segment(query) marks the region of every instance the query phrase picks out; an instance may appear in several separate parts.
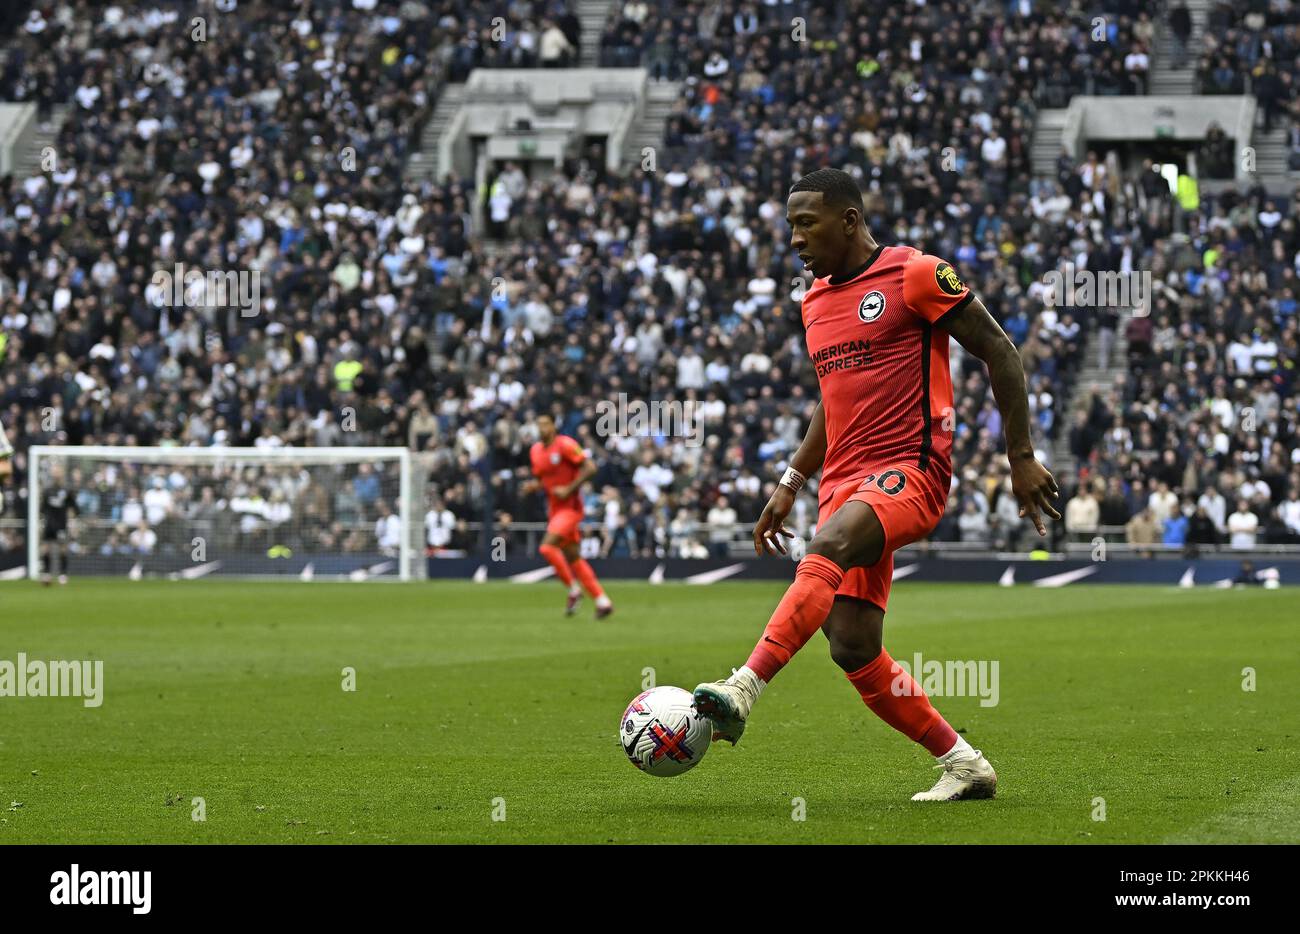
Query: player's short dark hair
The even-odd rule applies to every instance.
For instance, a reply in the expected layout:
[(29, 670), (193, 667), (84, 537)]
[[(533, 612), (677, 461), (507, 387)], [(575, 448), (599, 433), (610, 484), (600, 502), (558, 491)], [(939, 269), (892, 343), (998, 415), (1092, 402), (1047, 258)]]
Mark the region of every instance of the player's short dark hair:
[(823, 203), (834, 208), (856, 208), (861, 214), (865, 212), (860, 188), (852, 176), (842, 170), (830, 168), (822, 168), (802, 176), (790, 189), (791, 194), (800, 191), (822, 192), (823, 196)]

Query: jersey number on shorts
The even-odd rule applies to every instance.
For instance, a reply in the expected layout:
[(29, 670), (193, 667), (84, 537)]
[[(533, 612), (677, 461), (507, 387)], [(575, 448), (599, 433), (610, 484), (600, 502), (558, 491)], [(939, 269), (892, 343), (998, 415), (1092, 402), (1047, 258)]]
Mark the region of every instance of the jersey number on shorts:
[(890, 469), (878, 476), (871, 474), (865, 477), (859, 489), (863, 489), (874, 481), (878, 489), (890, 496), (896, 495), (904, 489), (907, 477), (903, 472), (896, 469)]

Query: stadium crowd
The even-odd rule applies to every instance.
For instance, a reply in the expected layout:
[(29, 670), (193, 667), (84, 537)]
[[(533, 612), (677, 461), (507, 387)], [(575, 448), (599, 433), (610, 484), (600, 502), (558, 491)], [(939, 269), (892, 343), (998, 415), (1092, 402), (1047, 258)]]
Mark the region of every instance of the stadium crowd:
[(1258, 101), (1263, 131), (1268, 132), (1279, 125), (1286, 133), (1289, 169), (1300, 170), (1300, 105), (1297, 101), (1297, 89), (1300, 85), (1300, 5), (1288, 0), (1247, 0), (1243, 2), (1219, 1), (1210, 9), (1202, 41), (1203, 49), (1196, 73), (1196, 89), (1203, 94), (1253, 94)]
[(1030, 93), (1038, 106), (1063, 106), (1072, 94), (1124, 95), (1145, 93), (1155, 29), (1150, 3), (1139, 0), (1104, 0), (1087, 8), (1029, 0), (964, 4), (946, 0), (931, 3), (843, 4), (830, 0), (724, 0), (718, 3), (629, 1), (614, 4), (600, 43), (600, 63), (607, 67), (645, 66), (654, 77), (678, 81), (692, 76), (722, 86), (740, 79), (759, 86), (772, 63), (802, 56), (797, 43), (806, 42), (815, 53), (833, 56), (837, 66), (866, 79), (878, 75), (912, 92), (941, 80), (964, 84), (962, 95), (978, 95), (980, 89), (1007, 79)]
[[(36, 443), (174, 445), (407, 445), (423, 454), (431, 484), (426, 540), (437, 553), (477, 548), (492, 533), (524, 546), (523, 525), (545, 519), (541, 497), (520, 495), (536, 413), (549, 412), (591, 452), (599, 471), (588, 489), (589, 554), (651, 556), (721, 555), (757, 515), (801, 437), (818, 390), (802, 345), (797, 298), (805, 283), (785, 238), (784, 196), (794, 177), (825, 164), (858, 174), (871, 228), (882, 243), (909, 243), (952, 261), (1022, 349), (1036, 441), (1045, 461), (1063, 431), (1081, 468), (1062, 501), (1085, 500), (1093, 483), (1121, 491), (1100, 525), (1125, 525), (1142, 515), (1159, 472), (1182, 504), (1215, 487), (1258, 511), (1261, 530), (1295, 498), (1295, 289), (1300, 247), (1294, 207), (1253, 191), (1179, 204), (1154, 171), (1123, 172), (1115, 153), (1061, 161), (1056, 177), (1031, 179), (1028, 148), (1036, 110), (1074, 92), (1141, 90), (1124, 61), (1150, 47), (1151, 21), (1138, 4), (1110, 0), (1106, 42), (1088, 42), (1089, 17), (1029, 3), (985, 4), (960, 17), (957, 4), (621, 4), (600, 49), (684, 82), (654, 169), (607, 175), (600, 151), (576, 151), (550, 179), (507, 163), (481, 194), (461, 178), (401, 182), (401, 167), (442, 83), (478, 66), (543, 64), (542, 37), (503, 53), (465, 3), (318, 2), (301, 9), (245, 2), (194, 43), (168, 3), (105, 7), (59, 2), (7, 42), (0, 97), (70, 105), (52, 171), (0, 187), (0, 417), (19, 451), (7, 509), (21, 516), (26, 447)], [(955, 489), (936, 539), (1015, 548), (1029, 544), (999, 459), (1002, 426), (981, 365), (953, 345)], [(1067, 263), (1093, 272), (1151, 270), (1161, 289), (1150, 317), (1053, 305), (1043, 277)], [(649, 437), (602, 432), (596, 403), (621, 399), (672, 402), (704, 428)], [(251, 315), (206, 287), (175, 303), (154, 277), (176, 265), (256, 273), (261, 302)], [(277, 494), (320, 529), (382, 538), (388, 497), (339, 506), (292, 487)], [(1081, 425), (1065, 425), (1064, 401), (1089, 353), (1116, 370), (1114, 389), (1094, 400)], [(157, 487), (153, 474), (118, 479), (91, 511), (122, 540), (121, 510)], [(172, 492), (186, 504), (278, 495), (230, 478)], [(511, 4), (519, 23), (550, 23), (578, 48), (562, 5)], [(816, 514), (815, 483), (797, 502), (791, 525), (807, 536)], [(809, 16), (809, 50), (788, 41), (788, 12)], [(485, 230), (475, 229), (475, 199), (483, 197)], [(1110, 352), (1123, 332), (1128, 358)]]
[(483, 67), (524, 68), (537, 67), (575, 67), (582, 44), (581, 24), (574, 10), (562, 0), (552, 0), (546, 3), (521, 2), (515, 1), (501, 7), (479, 6), (462, 2), (443, 3), (438, 24), (456, 37), (450, 54), (448, 78), (454, 82), (464, 82), (473, 69)]
[[(342, 408), (350, 402), (366, 435), (391, 401), (377, 390), (362, 398), (347, 375), (351, 361), (381, 344), (376, 331), (414, 280), (412, 256), (396, 249), (403, 195), (398, 169), (439, 88), (451, 30), (463, 11), (453, 4), (378, 10), (374, 2), (317, 3), (306, 9), (271, 3), (208, 3), (198, 24), (185, 3), (100, 6), (80, 0), (37, 7), (4, 45), (0, 99), (36, 102), (44, 120), (61, 104), (70, 109), (44, 171), (28, 178), (5, 177), (0, 186), (0, 416), (21, 449), (7, 499), (10, 515), (24, 515), (25, 448), (36, 443), (173, 445), (322, 444), (343, 434)], [(170, 290), (156, 276), (185, 270), (240, 270), (241, 285), (257, 285), (256, 305), (239, 308), (213, 288)], [(438, 250), (456, 251), (469, 196), (458, 193), (440, 204), (426, 203), (428, 233), (445, 227)], [(146, 487), (99, 497), (102, 522), (110, 528), (128, 499), (143, 499)]]
[(1237, 547), (1300, 543), (1300, 420), (1295, 395), (1300, 346), (1296, 312), (1298, 237), (1292, 217), (1282, 218), (1272, 201), (1249, 201), (1230, 194), (1221, 197), (1200, 238), (1173, 238), (1154, 255), (1153, 274), (1165, 280), (1149, 316), (1129, 320), (1127, 327), (1127, 365), (1107, 392), (1092, 394), (1071, 428), (1068, 444), (1081, 466), (1078, 493), (1066, 507), (1065, 529), (1082, 540), (1091, 539), (1103, 526), (1122, 527), (1128, 543), (1190, 549), (1215, 543)]

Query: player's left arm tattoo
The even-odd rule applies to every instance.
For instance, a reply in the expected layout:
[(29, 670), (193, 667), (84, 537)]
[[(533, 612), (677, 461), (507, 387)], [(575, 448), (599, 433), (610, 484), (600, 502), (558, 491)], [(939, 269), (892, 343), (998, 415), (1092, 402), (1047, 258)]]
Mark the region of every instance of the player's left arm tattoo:
[(1033, 447), (1030, 436), (1027, 391), (1022, 360), (1013, 342), (988, 311), (979, 298), (972, 296), (969, 302), (940, 319), (939, 324), (968, 351), (983, 361), (988, 369), (994, 395), (1003, 419), (1007, 451), (1010, 458), (1033, 456)]
[(1029, 412), (1026, 383), (1022, 360), (1015, 345), (977, 297), (972, 296), (971, 300), (942, 318), (938, 323), (966, 349), (986, 364), (994, 396), (1003, 420), (1005, 441), (1012, 474), (1013, 490), (1021, 506), (1021, 514), (1030, 517), (1040, 535), (1046, 534), (1039, 514), (1040, 510), (1055, 519), (1061, 518), (1052, 501), (1059, 493), (1055, 479), (1036, 459), (1029, 429)]

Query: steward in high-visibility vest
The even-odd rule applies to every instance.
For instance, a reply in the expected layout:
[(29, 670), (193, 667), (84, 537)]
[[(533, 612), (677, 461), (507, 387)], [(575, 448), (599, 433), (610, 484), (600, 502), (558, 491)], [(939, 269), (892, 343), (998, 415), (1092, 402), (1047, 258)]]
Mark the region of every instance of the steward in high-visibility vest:
[(1199, 190), (1196, 180), (1192, 176), (1180, 173), (1176, 185), (1176, 196), (1182, 209), (1187, 212), (1196, 212), (1199, 208)]

